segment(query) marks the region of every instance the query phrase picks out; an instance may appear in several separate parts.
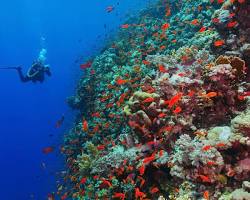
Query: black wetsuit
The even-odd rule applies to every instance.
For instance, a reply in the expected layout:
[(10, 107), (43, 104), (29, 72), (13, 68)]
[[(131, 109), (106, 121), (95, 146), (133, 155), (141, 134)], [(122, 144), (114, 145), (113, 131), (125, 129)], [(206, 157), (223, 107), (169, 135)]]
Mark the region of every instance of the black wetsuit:
[(17, 69), (20, 79), (22, 82), (26, 82), (30, 81), (35, 82), (40, 81), (38, 82), (43, 82), (45, 78), (45, 74), (48, 74), (46, 75), (51, 76), (51, 73), (48, 67), (46, 67), (39, 63), (34, 63), (26, 75), (23, 74), (22, 69), (21, 67), (17, 68)]

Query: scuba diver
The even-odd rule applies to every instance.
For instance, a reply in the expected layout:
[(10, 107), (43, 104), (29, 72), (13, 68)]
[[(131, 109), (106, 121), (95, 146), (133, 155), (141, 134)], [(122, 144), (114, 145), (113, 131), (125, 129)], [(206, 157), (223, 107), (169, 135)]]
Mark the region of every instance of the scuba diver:
[(22, 71), (22, 67), (21, 66), (15, 67), (0, 67), (0, 69), (13, 69), (17, 70), (19, 77), (22, 82), (27, 82), (31, 81), (35, 83), (37, 81), (41, 83), (44, 81), (45, 77), (45, 75), (51, 76), (49, 65), (45, 65), (47, 49), (42, 48), (37, 59), (33, 62), (32, 66), (29, 68), (28, 72), (24, 75)]
[(20, 66), (16, 68), (21, 81), (24, 82), (33, 81), (31, 82), (36, 82), (38, 81), (42, 83), (43, 82), (45, 78), (45, 74), (49, 76), (51, 76), (51, 74), (50, 69), (48, 65), (43, 65), (43, 63), (38, 61), (34, 61), (32, 65), (28, 71), (26, 75), (23, 74), (22, 69)]

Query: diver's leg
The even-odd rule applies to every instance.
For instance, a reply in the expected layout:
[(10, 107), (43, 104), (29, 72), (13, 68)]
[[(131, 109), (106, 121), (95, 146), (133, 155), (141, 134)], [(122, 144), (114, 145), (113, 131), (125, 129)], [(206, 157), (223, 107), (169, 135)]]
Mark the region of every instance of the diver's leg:
[(30, 78), (26, 76), (24, 76), (22, 72), (22, 68), (20, 67), (18, 68), (17, 69), (19, 77), (22, 82), (26, 82), (30, 81)]

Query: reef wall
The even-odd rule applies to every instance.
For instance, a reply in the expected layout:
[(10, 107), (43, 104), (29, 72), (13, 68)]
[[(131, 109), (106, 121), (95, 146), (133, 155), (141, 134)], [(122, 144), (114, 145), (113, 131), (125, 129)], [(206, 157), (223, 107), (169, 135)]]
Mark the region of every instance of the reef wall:
[(78, 199), (167, 199), (186, 200), (190, 199), (233, 200), (250, 199), (250, 121), (250, 75), (249, 71), (250, 61), (250, 1), (238, 0), (180, 0), (178, 1), (160, 1), (155, 5), (142, 11), (137, 18), (130, 19), (121, 27), (121, 31), (111, 46), (93, 60), (91, 67), (87, 68), (84, 76), (79, 82), (74, 96), (68, 98), (69, 105), (73, 108), (79, 110), (74, 126), (66, 136), (62, 151), (65, 155), (69, 173), (65, 177), (71, 187), (66, 190), (60, 190), (58, 194)]

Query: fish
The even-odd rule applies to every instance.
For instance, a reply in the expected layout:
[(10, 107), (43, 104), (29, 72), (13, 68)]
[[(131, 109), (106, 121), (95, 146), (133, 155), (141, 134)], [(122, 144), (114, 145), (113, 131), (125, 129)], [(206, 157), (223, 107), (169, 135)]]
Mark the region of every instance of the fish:
[(203, 183), (204, 182), (210, 183), (211, 181), (211, 180), (208, 176), (202, 175), (198, 175), (199, 179), (200, 177)]
[(149, 65), (151, 63), (149, 61), (145, 60), (142, 61), (144, 65)]
[(203, 32), (206, 31), (206, 27), (201, 27), (199, 31), (199, 32)]
[(98, 145), (97, 148), (99, 151), (105, 150), (105, 145)]
[(48, 200), (55, 200), (55, 195), (50, 193), (49, 193), (47, 197), (48, 197)]
[(212, 161), (208, 161), (207, 164), (207, 165), (212, 166), (216, 165), (216, 162)]
[(103, 179), (101, 184), (100, 187), (103, 188), (109, 186), (107, 187), (112, 187), (112, 183), (111, 185), (110, 181)]
[(204, 151), (207, 151), (211, 149), (213, 147), (210, 145), (206, 145), (202, 147), (203, 152)]
[(63, 114), (62, 117), (57, 121), (55, 126), (56, 128), (60, 128), (63, 123), (65, 118)]
[(233, 22), (229, 22), (227, 25), (228, 28), (232, 28), (236, 26), (238, 23), (237, 21), (231, 21)]
[(149, 157), (147, 157), (143, 159), (143, 163), (146, 164), (152, 162), (154, 159), (155, 161), (155, 154), (153, 154)]
[(159, 157), (162, 157), (164, 154), (164, 150), (160, 150), (159, 153)]
[(44, 154), (48, 154), (53, 152), (54, 151), (54, 147), (50, 146), (48, 147), (46, 147), (42, 149), (42, 151)]
[(109, 13), (113, 11), (115, 9), (114, 6), (109, 6), (106, 8), (106, 12)]
[(138, 199), (142, 199), (147, 196), (146, 195), (146, 194), (142, 192), (141, 192), (139, 188), (135, 188), (135, 197), (136, 199), (140, 198)]
[(197, 19), (195, 19), (191, 21), (191, 24), (194, 25), (198, 25), (199, 24), (199, 20)]
[(155, 99), (153, 97), (149, 97), (142, 101), (143, 105), (145, 103), (149, 103), (154, 102)]
[(217, 0), (217, 3), (220, 4), (224, 3), (224, 0)]
[(87, 120), (83, 120), (82, 125), (82, 130), (86, 132), (87, 130), (88, 132), (88, 124)]
[(165, 31), (166, 29), (170, 28), (170, 24), (168, 23), (166, 23), (162, 25), (161, 28), (161, 29)]
[(158, 187), (153, 187), (150, 191), (151, 195), (152, 194), (159, 192), (159, 191)]
[(181, 112), (182, 110), (182, 108), (178, 106), (178, 108), (177, 106), (173, 112), (175, 114), (177, 114)]
[(223, 40), (217, 40), (214, 42), (214, 46), (218, 47), (224, 45), (225, 43), (225, 41)]
[(178, 93), (168, 101), (168, 107), (171, 108), (182, 98), (183, 94), (184, 93)]
[(116, 81), (116, 84), (121, 85), (123, 85), (129, 81), (127, 80), (126, 80), (118, 78)]
[(165, 65), (159, 65), (158, 67), (159, 71), (163, 73), (167, 72), (167, 71), (164, 66)]
[(203, 197), (205, 200), (209, 200), (209, 191), (208, 190), (204, 191), (203, 196)]
[(171, 15), (171, 11), (170, 7), (167, 6), (166, 8), (166, 12), (165, 16), (167, 16), (167, 17)]
[(87, 180), (87, 179), (88, 178), (84, 177), (80, 180), (80, 184), (85, 184)]
[(218, 18), (212, 18), (212, 22), (215, 23), (219, 23), (220, 21), (220, 19)]
[(233, 13), (230, 13), (228, 17), (231, 18), (232, 18), (237, 14)]
[(189, 97), (193, 97), (195, 95), (195, 91), (191, 90), (190, 90), (188, 94)]
[(178, 73), (177, 75), (181, 77), (184, 77), (186, 74), (182, 72), (183, 73)]
[(125, 198), (125, 194), (123, 193), (113, 193), (115, 194), (111, 197), (114, 198), (120, 198), (122, 200), (126, 199)]
[(167, 116), (167, 114), (165, 113), (161, 113), (157, 116), (160, 118), (163, 118)]
[(142, 176), (144, 174), (145, 170), (145, 166), (143, 164), (139, 169), (139, 174)]
[(209, 98), (216, 97), (218, 95), (217, 92), (210, 92), (205, 95), (208, 99)]
[(80, 65), (81, 70), (82, 69), (86, 69), (91, 67), (92, 66), (92, 62), (90, 61), (89, 61), (85, 63)]
[(216, 147), (225, 147), (227, 145), (224, 143), (218, 143), (217, 142)]
[(162, 50), (166, 48), (166, 47), (167, 46), (163, 45), (161, 46), (160, 47), (161, 51)]
[(61, 197), (60, 199), (62, 200), (66, 200), (68, 196), (67, 192), (66, 194), (65, 192)]
[(96, 113), (92, 113), (91, 116), (93, 117), (100, 118), (101, 116), (99, 112), (94, 112)]
[(125, 24), (121, 25), (121, 28), (125, 29), (129, 28), (129, 24)]

